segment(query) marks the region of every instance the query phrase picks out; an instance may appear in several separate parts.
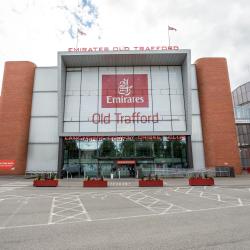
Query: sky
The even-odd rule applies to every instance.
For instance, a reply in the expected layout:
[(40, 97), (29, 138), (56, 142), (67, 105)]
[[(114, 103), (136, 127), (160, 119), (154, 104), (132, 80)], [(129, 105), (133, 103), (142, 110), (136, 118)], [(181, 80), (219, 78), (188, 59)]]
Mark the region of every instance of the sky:
[(149, 46), (168, 45), (168, 26), (174, 27), (178, 31), (170, 31), (171, 45), (177, 45), (181, 49), (191, 49), (192, 63), (200, 57), (227, 57), (231, 89), (250, 80), (250, 21), (249, 17), (250, 9), (250, 0), (177, 0), (173, 1), (167, 0), (80, 0), (10, 0), (6, 1), (2, 0), (0, 4), (0, 78), (2, 79), (5, 61), (32, 61), (38, 66), (57, 66), (57, 51), (66, 51), (77, 44), (77, 30), (79, 30), (78, 47), (89, 47), (98, 46), (102, 47), (125, 46)]

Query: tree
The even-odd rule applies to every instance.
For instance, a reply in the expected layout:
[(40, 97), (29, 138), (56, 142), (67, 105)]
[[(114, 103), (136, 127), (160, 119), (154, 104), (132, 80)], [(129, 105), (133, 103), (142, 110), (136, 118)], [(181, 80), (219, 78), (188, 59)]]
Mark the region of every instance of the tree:
[(125, 140), (121, 142), (120, 147), (121, 156), (130, 157), (130, 156), (134, 156), (135, 142), (136, 141), (129, 140)]
[(103, 157), (114, 156), (116, 155), (116, 148), (115, 143), (111, 140), (103, 140), (101, 144), (100, 143), (99, 152), (99, 156)]
[(164, 151), (164, 142), (161, 140), (156, 140), (158, 141), (154, 141), (154, 156), (159, 158), (163, 158), (165, 156)]

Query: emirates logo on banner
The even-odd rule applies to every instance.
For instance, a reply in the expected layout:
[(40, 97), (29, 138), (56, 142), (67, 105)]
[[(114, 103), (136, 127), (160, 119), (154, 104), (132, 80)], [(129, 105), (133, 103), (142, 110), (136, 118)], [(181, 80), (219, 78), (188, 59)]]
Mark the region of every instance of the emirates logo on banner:
[(119, 83), (118, 92), (119, 95), (123, 95), (127, 96), (131, 94), (131, 89), (134, 87), (132, 86), (133, 85), (129, 86), (129, 80), (124, 78), (124, 80), (123, 80)]
[(147, 74), (120, 74), (116, 75), (102, 75), (102, 108), (121, 108), (142, 107), (148, 107), (148, 78)]

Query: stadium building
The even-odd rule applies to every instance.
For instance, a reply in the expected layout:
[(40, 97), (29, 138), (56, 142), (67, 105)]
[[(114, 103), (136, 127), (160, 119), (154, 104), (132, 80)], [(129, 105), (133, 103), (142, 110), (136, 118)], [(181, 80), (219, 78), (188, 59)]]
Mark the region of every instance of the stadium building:
[(227, 64), (225, 58), (201, 58), (191, 65), (191, 50), (143, 50), (89, 51), (84, 52), (74, 51), (58, 52), (58, 64), (54, 67), (36, 67), (35, 63), (23, 61), (5, 63), (2, 91), (0, 101), (0, 156), (1, 174), (23, 175), (27, 173), (48, 172), (57, 172), (60, 177), (65, 171), (76, 177), (102, 175), (108, 177), (112, 173), (125, 177), (136, 177), (150, 173), (162, 173), (171, 169), (198, 170), (213, 168), (217, 166), (232, 166), (238, 175), (241, 169)]

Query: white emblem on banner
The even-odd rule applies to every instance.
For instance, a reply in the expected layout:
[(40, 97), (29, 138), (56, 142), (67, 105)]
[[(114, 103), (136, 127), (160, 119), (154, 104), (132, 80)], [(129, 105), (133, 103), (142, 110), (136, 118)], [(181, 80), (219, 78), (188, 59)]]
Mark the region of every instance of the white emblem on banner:
[(120, 81), (118, 89), (118, 93), (121, 95), (123, 95), (127, 96), (131, 94), (131, 90), (133, 87), (134, 86), (129, 86), (128, 79), (125, 79), (125, 78), (121, 81)]

